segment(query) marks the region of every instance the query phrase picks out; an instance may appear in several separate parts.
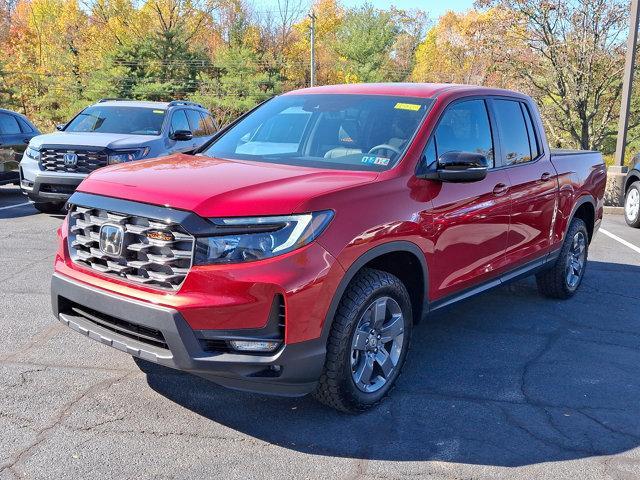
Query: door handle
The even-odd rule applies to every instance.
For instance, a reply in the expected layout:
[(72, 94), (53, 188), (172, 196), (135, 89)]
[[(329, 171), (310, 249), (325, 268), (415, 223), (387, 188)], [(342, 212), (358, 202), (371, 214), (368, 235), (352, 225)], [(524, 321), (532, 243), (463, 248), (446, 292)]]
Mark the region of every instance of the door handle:
[(508, 190), (508, 186), (506, 184), (502, 183), (498, 183), (493, 189), (493, 193), (496, 195), (501, 195), (505, 194)]
[(551, 174), (548, 172), (544, 172), (541, 176), (540, 180), (543, 182), (545, 182), (551, 179)]

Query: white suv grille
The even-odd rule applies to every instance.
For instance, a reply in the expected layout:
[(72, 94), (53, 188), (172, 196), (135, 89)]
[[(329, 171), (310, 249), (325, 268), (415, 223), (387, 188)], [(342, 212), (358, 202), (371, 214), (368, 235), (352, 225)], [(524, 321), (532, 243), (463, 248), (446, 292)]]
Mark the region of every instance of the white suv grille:
[[(104, 274), (114, 276), (136, 283), (163, 289), (177, 290), (183, 282), (192, 264), (194, 240), (179, 224), (164, 222), (160, 220), (100, 209), (71, 205), (69, 213), (69, 224), (68, 245), (71, 256), (74, 262)], [(124, 233), (121, 254), (117, 256), (107, 254), (100, 247), (100, 229), (105, 224), (119, 226)]]
[[(41, 157), (40, 164), (43, 170), (56, 172), (79, 173), (90, 173), (99, 168), (106, 166), (108, 163), (108, 156), (106, 152), (102, 151), (63, 149), (44, 148), (40, 153)], [(76, 155), (76, 160), (73, 164), (67, 165), (64, 160), (65, 153), (71, 153)]]

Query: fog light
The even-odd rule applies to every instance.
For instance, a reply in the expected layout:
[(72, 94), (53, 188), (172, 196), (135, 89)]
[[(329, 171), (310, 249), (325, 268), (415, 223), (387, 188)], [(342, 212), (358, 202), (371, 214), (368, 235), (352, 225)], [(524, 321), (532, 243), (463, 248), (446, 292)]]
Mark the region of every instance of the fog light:
[(277, 349), (280, 344), (280, 341), (253, 341), (235, 340), (231, 340), (229, 343), (233, 349), (240, 351), (261, 352), (271, 352)]

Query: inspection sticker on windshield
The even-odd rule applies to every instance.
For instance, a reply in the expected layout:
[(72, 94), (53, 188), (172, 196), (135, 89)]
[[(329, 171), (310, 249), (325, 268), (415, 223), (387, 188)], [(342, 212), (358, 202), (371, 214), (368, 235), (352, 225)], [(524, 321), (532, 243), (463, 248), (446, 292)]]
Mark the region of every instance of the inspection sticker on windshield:
[(389, 164), (390, 162), (390, 158), (384, 157), (379, 157), (370, 155), (366, 155), (361, 159), (362, 163), (374, 165), (380, 165), (385, 166)]
[(405, 110), (416, 111), (420, 110), (421, 106), (420, 104), (404, 103), (398, 102), (400, 103), (396, 103), (394, 108), (397, 109)]

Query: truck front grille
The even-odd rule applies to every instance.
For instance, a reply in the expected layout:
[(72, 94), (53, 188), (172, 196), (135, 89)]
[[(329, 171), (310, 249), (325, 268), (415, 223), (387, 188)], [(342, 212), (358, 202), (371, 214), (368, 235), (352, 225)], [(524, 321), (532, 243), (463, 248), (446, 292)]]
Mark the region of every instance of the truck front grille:
[[(108, 154), (103, 151), (96, 151), (80, 149), (61, 149), (45, 148), (40, 151), (41, 158), (40, 163), (43, 170), (53, 172), (82, 173), (89, 173), (108, 164)], [(65, 154), (75, 154), (75, 162), (65, 162)]]
[[(74, 262), (103, 274), (160, 289), (177, 290), (183, 282), (192, 264), (194, 240), (179, 224), (165, 222), (159, 219), (153, 219), (95, 208), (72, 205), (69, 211), (69, 224), (68, 245), (70, 254)], [(121, 242), (115, 242), (121, 247), (115, 250), (107, 244), (100, 246), (101, 229), (106, 225), (114, 227), (121, 232)]]

